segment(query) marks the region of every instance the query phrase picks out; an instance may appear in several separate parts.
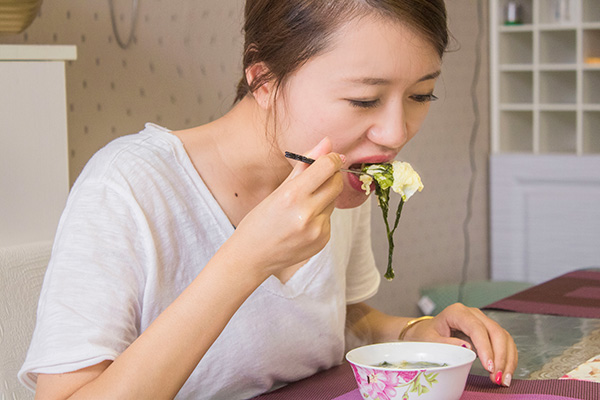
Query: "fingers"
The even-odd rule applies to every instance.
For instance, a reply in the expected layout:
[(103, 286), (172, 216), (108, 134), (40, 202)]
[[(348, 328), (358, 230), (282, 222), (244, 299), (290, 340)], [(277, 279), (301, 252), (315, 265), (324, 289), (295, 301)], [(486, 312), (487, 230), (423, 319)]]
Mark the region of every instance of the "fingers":
[[(518, 354), (516, 346), (510, 334), (494, 321), (489, 318), (479, 309), (472, 309), (471, 311), (484, 327), (486, 335), (471, 336), (476, 347), (477, 347), (482, 363), (486, 360), (484, 366), (490, 373), (490, 378), (495, 384), (509, 386), (518, 360)], [(482, 346), (481, 350), (478, 346)]]
[(339, 170), (343, 164), (343, 156), (331, 152), (332, 146), (329, 138), (326, 137), (305, 155), (316, 160), (311, 166), (305, 163), (297, 162), (292, 171), (284, 183), (287, 183), (287, 189), (290, 193), (290, 197), (294, 194), (304, 193), (309, 195), (305, 203), (307, 212), (312, 209), (312, 215), (316, 215), (322, 212), (326, 208), (331, 208), (330, 206), (341, 192), (343, 188), (343, 182)]
[[(331, 152), (332, 148), (331, 142), (329, 138), (325, 137), (313, 148), (306, 153), (306, 156), (310, 158), (316, 159), (327, 154)], [(309, 164), (301, 162), (297, 162), (287, 180), (290, 180), (294, 178), (309, 167)]]
[[(508, 332), (478, 309), (466, 307), (460, 303), (449, 307), (439, 315), (444, 318), (448, 328), (463, 331), (476, 349), (482, 365), (490, 374), (490, 378), (495, 384), (509, 386), (518, 361), (518, 352), (514, 341)], [(440, 333), (445, 336), (443, 327)], [(467, 343), (467, 348), (471, 346)]]

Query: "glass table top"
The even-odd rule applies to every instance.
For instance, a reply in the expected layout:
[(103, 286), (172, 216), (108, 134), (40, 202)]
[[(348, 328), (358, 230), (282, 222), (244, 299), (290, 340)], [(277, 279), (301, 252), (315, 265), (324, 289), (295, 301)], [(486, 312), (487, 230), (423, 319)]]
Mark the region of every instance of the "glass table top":
[[(512, 335), (519, 351), (519, 364), (513, 376), (517, 379), (557, 379), (586, 361), (592, 357), (600, 354), (600, 319), (580, 318), (490, 310), (484, 310), (485, 314), (496, 321)], [(479, 375), (488, 375), (477, 359), (470, 372)]]

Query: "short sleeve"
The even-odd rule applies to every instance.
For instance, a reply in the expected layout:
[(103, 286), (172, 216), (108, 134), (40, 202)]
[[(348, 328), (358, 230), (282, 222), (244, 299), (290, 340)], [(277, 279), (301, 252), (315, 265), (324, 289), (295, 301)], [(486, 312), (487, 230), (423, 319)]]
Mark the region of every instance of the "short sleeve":
[(138, 337), (140, 325), (140, 304), (143, 293), (144, 272), (141, 266), (146, 256), (144, 241), (149, 240), (134, 201), (120, 189), (103, 182), (89, 180), (73, 188), (60, 222), (40, 297), (36, 325), (26, 360), (19, 374), (20, 381), (32, 390), (35, 386), (38, 373), (56, 373), (69, 372), (93, 365), (108, 359), (112, 361)]

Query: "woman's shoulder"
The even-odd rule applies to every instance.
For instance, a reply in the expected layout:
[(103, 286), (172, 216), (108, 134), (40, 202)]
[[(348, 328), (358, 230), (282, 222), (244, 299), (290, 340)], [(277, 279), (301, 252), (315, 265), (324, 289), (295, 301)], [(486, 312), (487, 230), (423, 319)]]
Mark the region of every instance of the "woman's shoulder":
[(185, 153), (178, 138), (172, 134), (169, 129), (148, 122), (142, 130), (136, 133), (122, 136), (111, 141), (95, 153), (87, 163), (80, 175), (80, 179), (104, 179), (116, 175), (127, 175), (131, 174), (142, 175), (158, 168), (164, 168), (171, 169), (177, 160), (181, 161)]

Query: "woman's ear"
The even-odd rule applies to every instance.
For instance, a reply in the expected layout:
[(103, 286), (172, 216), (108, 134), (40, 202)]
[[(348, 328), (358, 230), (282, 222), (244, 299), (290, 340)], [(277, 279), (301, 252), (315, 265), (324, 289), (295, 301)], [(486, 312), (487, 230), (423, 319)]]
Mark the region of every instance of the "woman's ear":
[[(273, 85), (271, 80), (265, 80), (263, 84), (256, 88), (252, 93), (255, 99), (261, 108), (268, 109), (271, 104), (271, 100)], [(252, 65), (245, 70), (247, 83), (252, 87), (253, 82), (257, 79), (260, 79), (269, 75), (269, 71), (267, 67), (263, 62), (259, 62)]]

